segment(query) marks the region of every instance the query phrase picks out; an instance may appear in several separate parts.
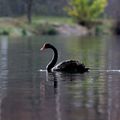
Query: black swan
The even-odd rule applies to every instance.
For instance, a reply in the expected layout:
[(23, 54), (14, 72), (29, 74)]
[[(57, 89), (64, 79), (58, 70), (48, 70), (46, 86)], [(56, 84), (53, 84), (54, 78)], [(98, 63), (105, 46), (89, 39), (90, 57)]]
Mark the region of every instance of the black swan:
[(52, 49), (54, 53), (53, 56), (53, 57), (49, 64), (48, 64), (46, 68), (48, 72), (55, 71), (65, 72), (72, 73), (83, 73), (88, 72), (89, 68), (86, 68), (84, 64), (80, 63), (79, 61), (73, 60), (67, 60), (62, 62), (55, 66), (56, 63), (58, 58), (58, 53), (56, 48), (52, 45), (48, 43), (47, 44), (46, 42), (40, 50), (48, 49), (48, 48)]

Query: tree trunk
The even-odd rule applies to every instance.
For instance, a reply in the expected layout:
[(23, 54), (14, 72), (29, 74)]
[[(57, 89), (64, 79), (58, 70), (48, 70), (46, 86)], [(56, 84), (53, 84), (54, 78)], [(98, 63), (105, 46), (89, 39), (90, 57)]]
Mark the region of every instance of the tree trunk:
[(32, 20), (32, 10), (33, 0), (28, 0), (27, 7), (27, 15), (28, 23), (31, 24)]

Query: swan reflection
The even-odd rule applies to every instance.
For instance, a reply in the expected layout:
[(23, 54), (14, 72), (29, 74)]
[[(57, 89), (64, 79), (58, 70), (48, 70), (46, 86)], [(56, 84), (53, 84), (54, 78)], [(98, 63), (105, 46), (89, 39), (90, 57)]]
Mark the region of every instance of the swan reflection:
[[(106, 103), (105, 105), (106, 100), (105, 85), (103, 81), (100, 76), (105, 73), (99, 73), (99, 71), (96, 75), (96, 73), (88, 74), (89, 73), (83, 74), (71, 74), (58, 72), (54, 72), (48, 73), (50, 72), (45, 72), (46, 76), (46, 87), (45, 86), (46, 92), (44, 93), (49, 95), (46, 95), (50, 97), (54, 96), (54, 98), (55, 102), (53, 107), (55, 108), (56, 116), (57, 120), (62, 120), (66, 115), (69, 120), (72, 117), (79, 116), (81, 120), (83, 116), (85, 120), (86, 119), (91, 118), (93, 115), (93, 120), (96, 120), (96, 115), (97, 117), (99, 116), (100, 118), (104, 116), (106, 111)], [(72, 113), (74, 112), (74, 115), (70, 114), (71, 113)], [(81, 115), (77, 115), (78, 112)], [(55, 92), (50, 92), (50, 91), (54, 91)], [(49, 89), (47, 89), (48, 86)], [(77, 113), (76, 113), (75, 113), (76, 110)], [(48, 101), (50, 102), (49, 99)]]

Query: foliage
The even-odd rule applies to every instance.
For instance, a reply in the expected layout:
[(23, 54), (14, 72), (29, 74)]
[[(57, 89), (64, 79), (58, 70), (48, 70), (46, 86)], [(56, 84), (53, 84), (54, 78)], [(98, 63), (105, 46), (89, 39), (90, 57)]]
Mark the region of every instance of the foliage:
[(69, 4), (70, 5), (65, 8), (65, 9), (68, 13), (69, 15), (75, 18), (77, 22), (84, 25), (89, 22), (91, 22), (95, 20), (101, 16), (104, 11), (105, 8), (107, 4), (107, 0), (70, 0)]
[(49, 27), (47, 31), (45, 31), (45, 34), (52, 35), (56, 35), (58, 33), (56, 29), (52, 27)]
[[(65, 15), (65, 13), (63, 9), (60, 8), (63, 8), (66, 4), (66, 0), (59, 0), (61, 1), (53, 0), (0, 0), (0, 16), (20, 16), (24, 15), (29, 14), (28, 12), (28, 11), (31, 12), (28, 10), (33, 10), (31, 11), (33, 15), (49, 15), (53, 16), (54, 14), (54, 16), (59, 15), (59, 16), (61, 15)], [(29, 15), (27, 16), (31, 17)]]
[(26, 36), (27, 34), (27, 30), (23, 29), (22, 28), (21, 32), (23, 36)]
[(54, 35), (58, 34), (58, 32), (53, 26), (53, 25), (46, 23), (42, 24), (41, 24), (36, 27), (36, 29), (38, 33), (38, 34), (49, 35)]
[(48, 16), (33, 16), (33, 20), (31, 24), (27, 24), (26, 19), (26, 17), (24, 16), (16, 18), (8, 18), (4, 17), (0, 18), (0, 35), (8, 35), (12, 37), (21, 36), (39, 35), (44, 34), (50, 35), (54, 35), (58, 34), (58, 32), (56, 28), (56, 27), (64, 24), (75, 25), (75, 23), (73, 23), (72, 19), (68, 17), (64, 17)]
[(5, 29), (0, 29), (0, 35), (9, 35), (10, 33), (10, 31)]

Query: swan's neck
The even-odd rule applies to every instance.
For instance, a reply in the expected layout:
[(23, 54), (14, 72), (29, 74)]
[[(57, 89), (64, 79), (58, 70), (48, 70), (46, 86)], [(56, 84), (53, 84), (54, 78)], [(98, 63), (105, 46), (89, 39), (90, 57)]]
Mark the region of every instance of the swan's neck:
[(55, 65), (57, 61), (58, 57), (58, 53), (56, 48), (53, 46), (49, 47), (53, 50), (53, 55), (52, 59), (47, 66), (47, 70), (50, 72)]

